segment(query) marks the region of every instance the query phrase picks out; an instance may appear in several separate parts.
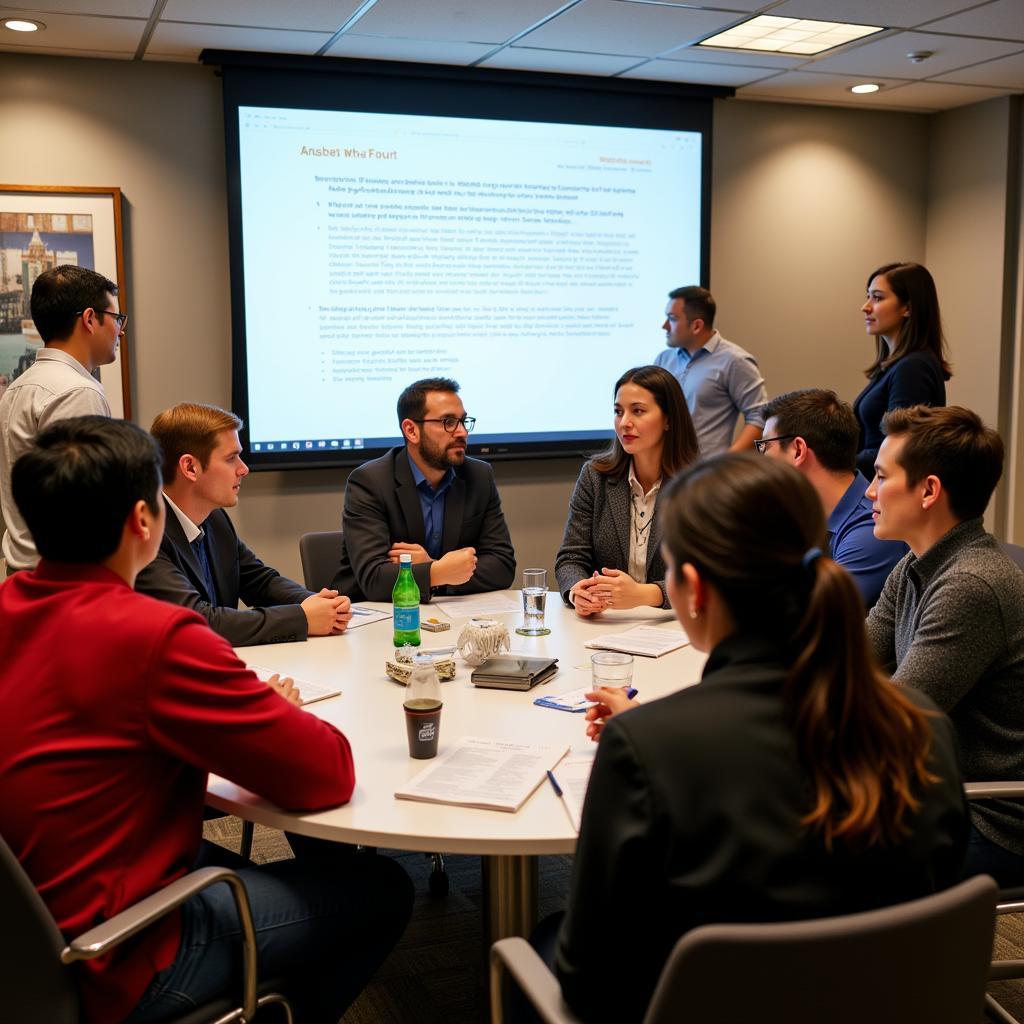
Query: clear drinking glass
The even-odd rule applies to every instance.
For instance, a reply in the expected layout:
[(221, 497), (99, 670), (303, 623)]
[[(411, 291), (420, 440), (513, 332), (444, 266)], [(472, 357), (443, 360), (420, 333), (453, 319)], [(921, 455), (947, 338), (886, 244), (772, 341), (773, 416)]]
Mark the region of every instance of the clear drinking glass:
[(523, 625), (515, 630), (517, 634), (525, 636), (542, 636), (550, 634), (551, 630), (545, 627), (544, 621), (547, 591), (547, 569), (531, 568), (523, 571), (522, 599), (523, 603)]

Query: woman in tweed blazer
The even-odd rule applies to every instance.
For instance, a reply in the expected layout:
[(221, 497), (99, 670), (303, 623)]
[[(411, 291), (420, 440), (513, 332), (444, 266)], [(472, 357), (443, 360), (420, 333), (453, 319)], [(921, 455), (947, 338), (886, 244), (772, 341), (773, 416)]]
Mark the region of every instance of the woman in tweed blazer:
[(562, 598), (582, 616), (593, 615), (609, 607), (628, 608), (641, 606), (668, 607), (664, 584), (665, 568), (660, 552), (661, 532), (657, 519), (662, 484), (698, 457), (698, 444), (692, 420), (676, 377), (660, 367), (650, 365), (629, 369), (614, 385), (615, 436), (608, 450), (584, 464), (572, 495), (564, 535), (555, 563), (555, 572)]

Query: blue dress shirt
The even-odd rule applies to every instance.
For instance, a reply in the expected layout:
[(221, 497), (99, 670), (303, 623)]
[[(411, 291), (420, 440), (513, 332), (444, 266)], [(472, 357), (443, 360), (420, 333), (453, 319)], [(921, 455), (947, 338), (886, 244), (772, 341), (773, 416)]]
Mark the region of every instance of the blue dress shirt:
[(715, 331), (706, 344), (691, 354), (684, 348), (665, 348), (655, 357), (654, 364), (674, 374), (678, 379), (697, 434), (701, 457), (705, 457), (728, 450), (732, 443), (738, 414), (742, 413), (746, 425), (764, 427), (763, 407), (768, 400), (763, 377), (753, 356)]
[(831, 557), (851, 574), (860, 591), (867, 609), (874, 605), (891, 570), (909, 550), (902, 541), (879, 540), (875, 537), (871, 503), (865, 494), (870, 482), (859, 471), (827, 520)]
[(454, 468), (450, 467), (435, 491), (407, 451), (407, 456), (418, 493), (423, 516), (425, 539), (425, 548), (432, 559), (437, 560), (442, 556), (442, 547), (446, 493), (455, 478)]

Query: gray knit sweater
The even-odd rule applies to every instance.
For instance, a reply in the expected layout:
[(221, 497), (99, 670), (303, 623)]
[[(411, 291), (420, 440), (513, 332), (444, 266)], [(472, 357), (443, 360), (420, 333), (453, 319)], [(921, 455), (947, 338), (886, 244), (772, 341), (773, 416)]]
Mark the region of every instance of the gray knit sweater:
[[(964, 777), (967, 781), (1024, 780), (1024, 577), (977, 518), (959, 523), (919, 558), (910, 553), (895, 566), (867, 620), (868, 635), (878, 660), (897, 682), (923, 690), (953, 721), (960, 744)], [(1002, 800), (971, 804), (973, 823), (986, 838), (1017, 854), (1024, 855), (1024, 804)]]

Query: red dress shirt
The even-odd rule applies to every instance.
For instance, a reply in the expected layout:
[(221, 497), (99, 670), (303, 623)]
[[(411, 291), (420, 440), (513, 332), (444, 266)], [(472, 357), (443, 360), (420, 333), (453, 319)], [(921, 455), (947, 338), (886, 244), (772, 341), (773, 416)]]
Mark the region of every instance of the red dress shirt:
[[(317, 810), (347, 802), (355, 784), (350, 745), (339, 731), (281, 698), (242, 664), (229, 645), (194, 612), (135, 593), (124, 581), (102, 566), (42, 562), (35, 572), (16, 573), (0, 586), (0, 832), (24, 867), (66, 936), (77, 935), (188, 872), (198, 852), (208, 771), (217, 773), (287, 809)], [(107, 1024), (132, 1010), (155, 974), (173, 962), (179, 944), (180, 918), (173, 914), (105, 957), (80, 966), (79, 984), (87, 1019)]]

